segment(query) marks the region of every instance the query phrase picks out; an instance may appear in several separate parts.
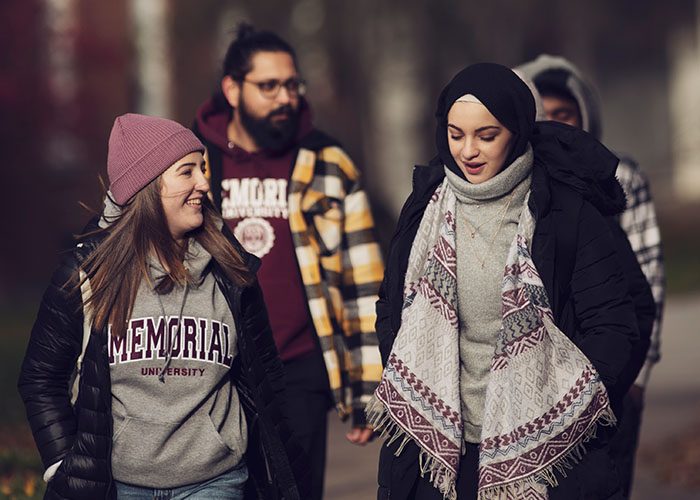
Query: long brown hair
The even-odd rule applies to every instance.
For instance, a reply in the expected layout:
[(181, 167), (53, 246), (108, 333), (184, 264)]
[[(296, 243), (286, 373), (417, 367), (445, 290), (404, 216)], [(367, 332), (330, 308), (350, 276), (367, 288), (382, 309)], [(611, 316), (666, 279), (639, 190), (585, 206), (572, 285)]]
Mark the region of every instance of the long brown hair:
[[(89, 280), (91, 294), (85, 305), (92, 314), (94, 328), (101, 329), (111, 323), (112, 335), (119, 337), (126, 336), (127, 322), (131, 314), (138, 289), (142, 280), (152, 281), (148, 268), (149, 257), (156, 256), (168, 274), (156, 284), (156, 293), (170, 293), (175, 285), (183, 286), (187, 283), (192, 284), (196, 277), (190, 276), (183, 263), (186, 249), (177, 244), (169, 231), (161, 198), (161, 177), (157, 177), (136, 194), (129, 203), (123, 206), (121, 214), (105, 229), (101, 229), (87, 235), (107, 233), (97, 247), (81, 265), (81, 269), (85, 274), (83, 281)], [(204, 196), (202, 200), (203, 224), (187, 235), (196, 239), (221, 267), (228, 278), (236, 285), (243, 286), (252, 283), (253, 277), (247, 268), (240, 253), (222, 233), (218, 224), (220, 217), (208, 197)]]

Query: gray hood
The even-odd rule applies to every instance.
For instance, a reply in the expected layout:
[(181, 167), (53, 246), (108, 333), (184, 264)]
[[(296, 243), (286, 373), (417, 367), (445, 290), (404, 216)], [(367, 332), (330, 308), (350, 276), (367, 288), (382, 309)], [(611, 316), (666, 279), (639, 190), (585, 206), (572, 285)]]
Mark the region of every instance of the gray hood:
[(100, 217), (98, 224), (101, 229), (105, 229), (117, 220), (121, 215), (122, 211), (120, 206), (114, 201), (112, 193), (108, 191), (105, 197), (104, 202), (104, 206), (103, 211)]
[(539, 87), (541, 80), (544, 76), (553, 76), (560, 72), (561, 78), (546, 78), (549, 85), (559, 80), (561, 85), (561, 90), (572, 95), (578, 104), (581, 115), (583, 129), (600, 141), (602, 135), (600, 105), (596, 90), (582, 75), (576, 66), (563, 57), (542, 54), (534, 60), (523, 64), (514, 69), (530, 79)]

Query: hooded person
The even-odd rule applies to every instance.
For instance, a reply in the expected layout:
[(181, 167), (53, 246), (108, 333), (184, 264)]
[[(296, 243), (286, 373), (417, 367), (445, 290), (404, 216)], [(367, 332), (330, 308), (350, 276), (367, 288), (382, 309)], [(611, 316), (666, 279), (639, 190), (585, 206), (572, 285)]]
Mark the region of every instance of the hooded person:
[[(626, 479), (626, 494), (630, 493), (643, 404), (643, 397), (653, 366), (660, 360), (660, 337), (665, 291), (665, 275), (660, 233), (648, 179), (635, 160), (624, 154), (615, 173), (626, 194), (627, 204), (626, 210), (616, 218), (626, 234), (647, 281), (651, 287), (655, 308), (648, 349), (645, 353), (644, 363), (624, 403), (625, 408), (618, 435), (613, 442), (613, 451), (617, 456), (619, 467)], [(565, 122), (591, 133), (596, 139), (601, 140), (602, 129), (600, 103), (595, 88), (570, 61), (565, 58), (543, 54), (534, 60), (519, 66), (516, 70), (532, 80), (541, 94), (547, 119)]]
[(565, 125), (535, 122), (535, 101), (526, 84), (507, 67), (486, 63), (469, 66), (456, 75), (441, 93), (437, 107), (436, 147), (440, 163), (414, 169), (413, 190), (401, 211), (377, 305), (377, 329), (385, 372), (367, 410), (369, 419), (387, 439), (380, 452), (378, 499), (551, 498), (609, 498), (619, 490), (619, 483), (604, 453), (598, 453), (609, 425), (616, 422), (611, 400), (638, 334), (634, 311), (613, 236), (603, 217), (624, 209), (624, 195), (614, 176), (617, 158), (587, 133)]
[[(116, 118), (110, 137), (107, 167), (110, 185), (102, 217), (93, 221), (55, 274), (43, 298), (22, 366), (18, 385), (45, 469), (46, 498), (147, 498), (164, 495), (235, 499), (258, 495), (265, 497), (304, 498), (305, 460), (280, 416), (284, 387), (281, 363), (274, 345), (260, 289), (255, 278), (259, 260), (245, 252), (229, 233), (208, 198), (209, 185), (204, 173), (204, 147), (191, 131), (167, 119), (128, 113)], [(77, 375), (76, 394), (71, 394), (69, 381)]]

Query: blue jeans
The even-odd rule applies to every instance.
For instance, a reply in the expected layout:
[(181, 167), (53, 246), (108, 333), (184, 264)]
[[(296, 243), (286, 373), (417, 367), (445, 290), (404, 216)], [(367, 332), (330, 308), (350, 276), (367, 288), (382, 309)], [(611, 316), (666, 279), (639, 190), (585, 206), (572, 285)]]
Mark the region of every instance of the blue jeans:
[(248, 478), (248, 468), (243, 462), (235, 468), (205, 482), (168, 489), (157, 489), (132, 485), (115, 481), (118, 500), (204, 500), (243, 500), (245, 485)]

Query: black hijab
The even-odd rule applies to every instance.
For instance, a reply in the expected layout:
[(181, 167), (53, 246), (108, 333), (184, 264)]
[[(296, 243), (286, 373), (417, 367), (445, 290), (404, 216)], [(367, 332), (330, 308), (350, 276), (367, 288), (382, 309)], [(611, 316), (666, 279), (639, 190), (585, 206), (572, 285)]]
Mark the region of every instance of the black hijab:
[(513, 144), (504, 165), (504, 169), (525, 152), (529, 142), (533, 147), (535, 168), (547, 177), (568, 186), (581, 194), (605, 215), (620, 213), (625, 207), (624, 192), (615, 177), (618, 158), (587, 132), (564, 124), (552, 122), (535, 122), (536, 110), (534, 97), (525, 83), (510, 68), (492, 63), (478, 63), (470, 66), (459, 72), (443, 90), (439, 98), (436, 112), (437, 124), (436, 130), (437, 160), (464, 179), (464, 174), (451, 155), (447, 137), (447, 116), (453, 104), (461, 97), (467, 94), (475, 96), (501, 124), (513, 134)]
[(440, 159), (450, 170), (464, 178), (464, 174), (458, 166), (450, 153), (447, 136), (447, 116), (453, 104), (461, 97), (467, 94), (475, 96), (503, 126), (513, 134), (513, 141), (510, 152), (505, 162), (506, 167), (525, 152), (534, 129), (536, 111), (534, 98), (529, 88), (512, 70), (504, 66), (492, 63), (478, 63), (470, 66), (459, 72), (443, 90), (439, 98), (436, 113), (437, 122), (436, 135), (436, 145)]

